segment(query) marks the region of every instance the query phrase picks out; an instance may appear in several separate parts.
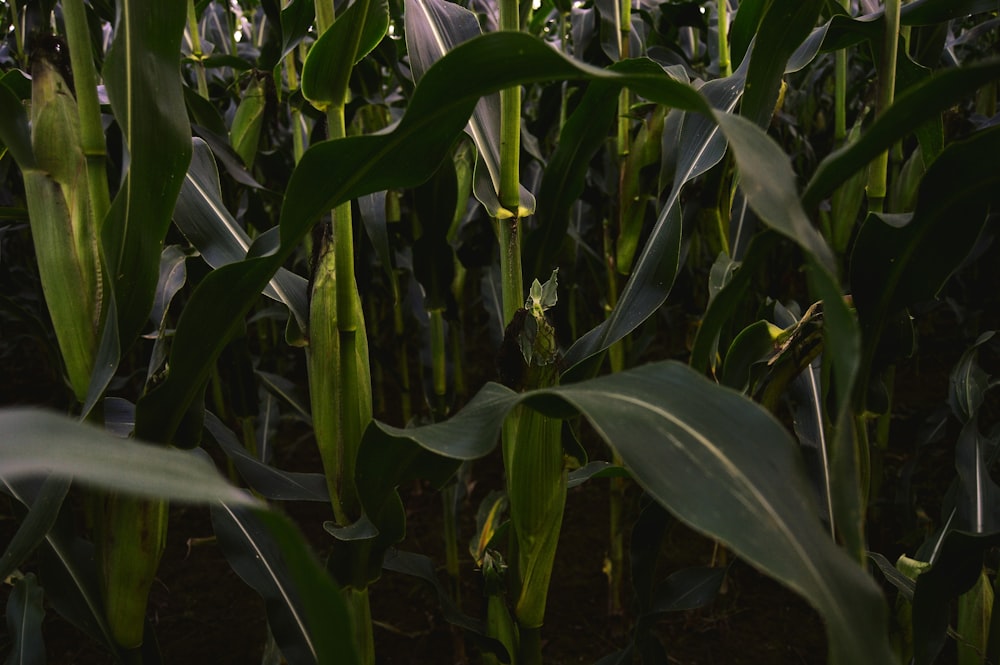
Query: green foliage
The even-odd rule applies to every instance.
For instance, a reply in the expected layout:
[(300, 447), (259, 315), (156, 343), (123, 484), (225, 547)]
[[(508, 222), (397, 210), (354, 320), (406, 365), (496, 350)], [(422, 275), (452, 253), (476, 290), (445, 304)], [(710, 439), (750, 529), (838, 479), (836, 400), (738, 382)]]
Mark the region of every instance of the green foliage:
[[(168, 501), (208, 504), (219, 546), (235, 572), (265, 600), (268, 638), (289, 663), (374, 663), (367, 590), (387, 568), (429, 581), (445, 614), (492, 662), (540, 659), (557, 547), (579, 524), (563, 524), (569, 487), (612, 475), (619, 493), (627, 475), (643, 495), (641, 514), (626, 507), (616, 518), (630, 527), (635, 607), (626, 615), (630, 636), (606, 662), (665, 660), (653, 623), (667, 612), (709, 606), (724, 585), (722, 569), (699, 566), (658, 579), (657, 554), (667, 512), (802, 596), (824, 619), (831, 663), (934, 662), (954, 633), (960, 663), (1000, 654), (991, 551), (1000, 536), (993, 361), (998, 173), (996, 3), (988, 0), (916, 0), (901, 7), (899, 35), (870, 2), (769, 1), (711, 2), (458, 3), (440, 0), (317, 2), (20, 1), (0, 3), (0, 241), (34, 246), (34, 256), (3, 256), (0, 359), (41, 347), (50, 365), (31, 378), (53, 397), (25, 408), (12, 388), (0, 410), (0, 487), (16, 507), (16, 531), (0, 557), (12, 663), (45, 662), (42, 617), (54, 612), (76, 625), (120, 662), (160, 662), (146, 600), (164, 549)], [(495, 449), (502, 432), (505, 477), (485, 504), (474, 555), (487, 595), (485, 615), (471, 618), (434, 574), (435, 553), (396, 553), (411, 507), (405, 489), (422, 480), (439, 489)], [(929, 366), (956, 365), (941, 392), (952, 412), (939, 421), (955, 470), (935, 492), (925, 536), (891, 521), (912, 522), (913, 473), (933, 445), (898, 440), (891, 425), (909, 411), (894, 383), (927, 355)], [(324, 472), (288, 472), (274, 462), (290, 422), (315, 434)], [(305, 539), (271, 501), (328, 503), (327, 539)], [(886, 196), (863, 188), (871, 162), (889, 152)], [(947, 327), (950, 356), (944, 365), (917, 338)], [(876, 90), (895, 79), (895, 102), (871, 114)], [(864, 566), (870, 559), (899, 594), (883, 593)], [(888, 46), (901, 49), (893, 72), (875, 59)], [(216, 447), (229, 460), (228, 477), (201, 449)], [(445, 495), (492, 480), (465, 477)]]

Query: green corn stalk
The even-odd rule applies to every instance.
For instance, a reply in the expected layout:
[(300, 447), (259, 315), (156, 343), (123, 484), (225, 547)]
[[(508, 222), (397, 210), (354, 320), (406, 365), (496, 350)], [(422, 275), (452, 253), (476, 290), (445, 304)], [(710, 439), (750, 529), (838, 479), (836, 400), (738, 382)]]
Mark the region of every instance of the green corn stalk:
[[(315, 259), (309, 321), (309, 382), (312, 399), (314, 431), (324, 467), (330, 497), (336, 521), (344, 526), (360, 517), (360, 505), (354, 478), (355, 463), (364, 429), (372, 419), (371, 371), (364, 314), (354, 275), (354, 243), (351, 204), (345, 203), (332, 210), (329, 229), (314, 249)], [(326, 114), (329, 139), (346, 137), (345, 108), (349, 95), (349, 72), (359, 51), (362, 30), (371, 0), (359, 0), (351, 7), (359, 10), (359, 22), (348, 31), (350, 43), (346, 45), (351, 60), (339, 63), (340, 69), (332, 81), (327, 79), (319, 86), (318, 97), (306, 95), (315, 106)], [(362, 663), (374, 663), (374, 644), (365, 565), (359, 560), (347, 574), (350, 578), (344, 589), (345, 597), (351, 610), (354, 634)], [(318, 30), (321, 36), (334, 25), (335, 15), (333, 1), (315, 0), (315, 7)]]
[[(886, 0), (884, 4), (885, 18), (885, 30), (879, 77), (877, 114), (881, 114), (893, 104), (894, 96), (900, 27), (901, 0)], [(888, 151), (884, 151), (870, 164), (867, 192), (870, 212), (882, 212), (887, 189)]]
[(97, 226), (92, 212), (87, 175), (87, 160), (81, 146), (80, 125), (76, 102), (65, 79), (53, 63), (43, 57), (35, 57), (32, 69), (32, 143), (35, 165), (22, 169), (42, 287), (73, 392), (79, 401), (85, 401), (96, 352), (101, 312), (103, 286)]
[(168, 510), (167, 501), (150, 501), (122, 495), (107, 495), (104, 501), (103, 510), (98, 520), (98, 559), (101, 563), (102, 593), (108, 625), (116, 642), (125, 649), (137, 648), (142, 645), (148, 595), (165, 548)]
[[(516, 595), (515, 614), (520, 631), (522, 663), (540, 662), (538, 631), (543, 622), (548, 592), (566, 499), (567, 475), (561, 441), (561, 420), (547, 416), (524, 405), (516, 409), (506, 423), (503, 453), (507, 477), (507, 487), (516, 553)], [(508, 335), (515, 335), (522, 354), (528, 365), (525, 382), (532, 387), (553, 386), (558, 382), (555, 330), (545, 317), (545, 311), (556, 304), (556, 272), (543, 286), (535, 279), (530, 289), (521, 330), (508, 329)]]

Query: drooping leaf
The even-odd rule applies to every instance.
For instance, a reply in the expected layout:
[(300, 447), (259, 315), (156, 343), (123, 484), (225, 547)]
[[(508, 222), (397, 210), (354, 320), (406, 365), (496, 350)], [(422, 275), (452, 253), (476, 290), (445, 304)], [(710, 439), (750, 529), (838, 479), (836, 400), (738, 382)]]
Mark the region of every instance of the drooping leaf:
[(131, 441), (125, 441), (107, 432), (58, 414), (30, 408), (9, 408), (0, 411), (0, 472), (6, 481), (49, 475), (54, 477), (71, 478), (84, 484), (143, 497), (195, 502), (228, 501), (235, 505), (257, 506), (257, 501), (244, 492), (229, 484), (204, 457), (194, 453)]
[(45, 613), (43, 605), (43, 592), (34, 574), (30, 573), (18, 579), (8, 599), (6, 609), (6, 620), (8, 636), (11, 641), (11, 648), (4, 665), (44, 665), (46, 661), (46, 652), (42, 634), (42, 622)]
[(181, 3), (147, 3), (134, 0), (118, 1), (113, 43), (106, 58), (103, 74), (109, 100), (128, 151), (128, 170), (101, 230), (101, 238), (114, 288), (121, 343), (128, 347), (145, 324), (153, 299), (162, 244), (191, 154), (190, 129), (184, 102), (178, 56), (186, 18), (186, 7)]
[[(738, 394), (719, 387), (683, 366), (667, 361), (583, 382), (520, 394), (490, 383), (464, 411), (445, 423), (407, 430), (378, 425), (383, 441), (414, 444), (451, 457), (481, 456), (494, 447), (503, 415), (520, 402), (554, 415), (583, 414), (602, 437), (616, 448), (637, 482), (655, 499), (689, 525), (725, 543), (744, 558), (804, 596), (826, 618), (832, 663), (894, 662), (886, 637), (886, 615), (880, 592), (864, 572), (831, 541), (819, 525), (793, 440), (767, 413)], [(775, 476), (784, 479), (780, 486), (772, 482)]]
[(264, 598), (271, 630), (286, 660), (292, 665), (318, 663), (358, 663), (351, 625), (352, 620), (341, 592), (313, 555), (305, 541), (287, 519), (275, 513), (222, 505), (212, 507), (212, 522), (221, 546), (233, 568), (241, 578)]
[(455, 48), (430, 69), (419, 84), (403, 119), (388, 133), (315, 143), (303, 156), (289, 183), (282, 212), (281, 243), (276, 252), (219, 268), (205, 278), (191, 297), (178, 324), (167, 379), (138, 402), (137, 435), (148, 440), (172, 439), (184, 414), (208, 376), (211, 361), (242, 324), (242, 316), (313, 223), (334, 205), (371, 192), (417, 185), (432, 174), (466, 124), (479, 97), (513, 84), (571, 78), (603, 78), (634, 86), (643, 95), (678, 108), (708, 111), (708, 105), (694, 89), (665, 75), (660, 67), (648, 61), (621, 73), (606, 71), (572, 61), (537, 39), (521, 33), (488, 34)]

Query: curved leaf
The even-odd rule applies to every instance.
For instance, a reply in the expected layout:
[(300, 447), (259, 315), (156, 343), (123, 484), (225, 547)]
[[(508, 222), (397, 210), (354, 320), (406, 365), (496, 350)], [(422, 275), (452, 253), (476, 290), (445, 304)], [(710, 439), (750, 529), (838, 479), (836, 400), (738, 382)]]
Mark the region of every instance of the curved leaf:
[(264, 497), (271, 500), (302, 500), (322, 502), (329, 502), (325, 477), (318, 473), (289, 472), (280, 470), (262, 462), (248, 453), (235, 436), (214, 414), (206, 413), (205, 427), (229, 458), (241, 476), (249, 486)]
[(662, 362), (583, 382), (520, 394), (490, 383), (464, 411), (445, 423), (407, 430), (377, 425), (385, 440), (397, 445), (408, 441), (445, 456), (483, 455), (494, 447), (504, 414), (520, 402), (554, 415), (567, 415), (566, 406), (584, 415), (599, 434), (618, 451), (636, 481), (661, 504), (691, 526), (723, 542), (751, 563), (804, 596), (824, 617), (829, 635), (830, 663), (895, 662), (886, 634), (887, 618), (880, 591), (867, 574), (828, 538), (816, 517), (813, 500), (794, 441), (768, 413), (739, 394), (720, 387), (677, 362)]
[(28, 408), (0, 409), (0, 475), (8, 481), (50, 474), (55, 477), (70, 478), (88, 485), (138, 496), (193, 502), (227, 501), (237, 505), (258, 506), (258, 502), (245, 492), (229, 484), (204, 457), (194, 453), (121, 439), (102, 430), (54, 413)]

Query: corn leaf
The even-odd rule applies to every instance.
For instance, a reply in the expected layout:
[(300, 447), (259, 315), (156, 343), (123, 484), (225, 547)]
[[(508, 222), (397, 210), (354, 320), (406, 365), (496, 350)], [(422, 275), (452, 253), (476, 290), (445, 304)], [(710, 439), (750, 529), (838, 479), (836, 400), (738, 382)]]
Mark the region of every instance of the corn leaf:
[(113, 43), (106, 58), (103, 75), (112, 110), (121, 128), (128, 153), (128, 172), (104, 222), (101, 235), (110, 275), (113, 275), (121, 343), (127, 348), (145, 324), (153, 299), (162, 244), (191, 154), (190, 130), (182, 91), (178, 55), (186, 17), (185, 4), (177, 2), (140, 2), (136, 0), (118, 1)]
[[(70, 485), (66, 478), (52, 477), (42, 483), (38, 491), (38, 496), (31, 504), (27, 515), (16, 532), (7, 545), (3, 554), (0, 558), (0, 579), (6, 579), (45, 539), (46, 535), (54, 525)], [(5, 487), (8, 494), (14, 492), (11, 488)]]
[(97, 428), (54, 413), (28, 408), (12, 408), (0, 411), (0, 476), (8, 481), (51, 474), (56, 477), (71, 478), (85, 484), (109, 490), (150, 498), (160, 498), (191, 502), (227, 501), (237, 505), (257, 506), (258, 502), (243, 491), (230, 485), (205, 458), (194, 453), (125, 440)]
[(225, 505), (212, 507), (212, 522), (221, 547), (235, 572), (265, 600), (270, 630), (289, 665), (301, 665), (342, 663), (349, 665), (358, 662), (348, 610), (341, 592), (310, 551), (304, 539), (287, 519), (276, 514)]
[[(434, 63), (456, 46), (482, 34), (476, 14), (447, 0), (405, 0), (407, 46), (415, 81), (419, 80)], [(499, 200), (500, 178), (500, 93), (492, 93), (481, 98), (476, 105), (465, 131), (472, 137), (478, 151), (475, 194), (492, 218), (496, 216), (501, 207)], [(535, 211), (535, 197), (519, 183), (519, 206), (524, 216)], [(489, 184), (484, 183), (488, 175)]]
[(826, 535), (817, 517), (813, 497), (793, 440), (771, 415), (736, 392), (719, 387), (681, 364), (662, 362), (583, 382), (519, 394), (489, 383), (464, 410), (445, 423), (405, 430), (375, 424), (366, 437), (365, 446), (414, 444), (437, 454), (462, 458), (485, 455), (494, 447), (504, 415), (519, 402), (559, 417), (578, 411), (621, 456), (634, 478), (655, 500), (692, 527), (726, 544), (743, 558), (803, 596), (824, 616), (828, 632), (831, 663), (895, 662), (887, 637), (887, 616), (880, 591), (867, 574)]
[[(174, 223), (213, 269), (245, 259), (252, 243), (250, 238), (223, 204), (218, 170), (212, 152), (204, 141), (196, 138), (193, 142), (192, 159), (181, 189), (173, 216)], [(306, 329), (308, 313), (307, 280), (281, 267), (262, 292), (268, 297), (285, 304), (302, 330)]]
[(897, 96), (892, 106), (879, 116), (858, 140), (832, 153), (822, 160), (801, 195), (803, 207), (811, 211), (826, 197), (899, 139), (912, 133), (926, 121), (935, 117), (985, 84), (1000, 78), (1000, 57), (933, 74), (925, 81), (911, 87)]
[(374, 49), (385, 35), (389, 24), (389, 13), (387, 0), (355, 0), (334, 22), (311, 48), (303, 66), (301, 87), (304, 97), (322, 111), (329, 105), (345, 104), (348, 87), (348, 82), (353, 65)]

